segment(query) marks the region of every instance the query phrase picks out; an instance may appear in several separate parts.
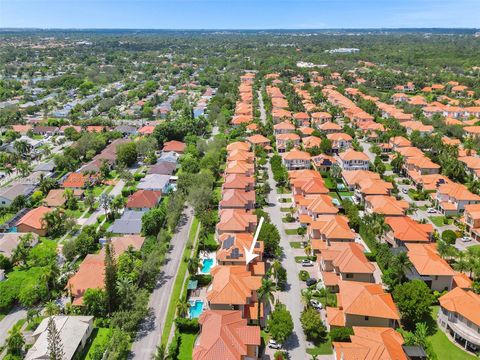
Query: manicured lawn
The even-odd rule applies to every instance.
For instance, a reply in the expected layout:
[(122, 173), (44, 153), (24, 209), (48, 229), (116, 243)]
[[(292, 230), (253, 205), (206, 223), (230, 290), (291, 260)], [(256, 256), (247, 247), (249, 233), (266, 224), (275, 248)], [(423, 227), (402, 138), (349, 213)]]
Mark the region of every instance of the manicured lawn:
[(193, 249), (188, 246), (193, 244), (195, 237), (199, 224), (198, 218), (194, 218), (190, 229), (189, 236), (185, 249), (182, 256), (182, 260), (180, 264), (170, 297), (169, 304), (166, 316), (165, 324), (162, 335), (162, 342), (166, 347), (175, 316), (176, 310), (177, 300), (180, 299), (181, 294), (183, 286), (185, 275), (187, 271), (188, 266), (188, 262), (183, 260), (191, 257)]
[(292, 202), (292, 199), (290, 198), (281, 198), (277, 200), (281, 203), (288, 203)]
[(336, 185), (332, 178), (328, 177), (326, 177), (325, 179), (324, 177), (324, 182), (326, 187), (329, 189), (335, 189), (336, 187)]
[(432, 221), (432, 223), (438, 227), (444, 226), (446, 223), (446, 218), (443, 216), (432, 216), (428, 218)]
[(289, 207), (281, 207), (280, 210), (282, 212), (288, 212), (292, 209)]
[(197, 335), (196, 334), (182, 333), (181, 336), (181, 343), (178, 358), (180, 360), (191, 360), (192, 358), (192, 354), (195, 340)]
[[(297, 234), (297, 229), (286, 229), (285, 231), (287, 235), (297, 235), (298, 233)], [(283, 219), (282, 220), (283, 222)]]
[(288, 189), (283, 187), (277, 187), (277, 194), (289, 194), (292, 192)]
[(293, 248), (298, 249), (302, 248), (302, 243), (300, 242), (290, 242), (290, 246)]
[[(444, 359), (453, 359), (472, 360), (478, 358), (464, 351), (451, 342), (450, 340), (441, 329), (438, 328), (435, 334), (429, 337), (429, 339), (432, 345), (433, 349), (437, 356), (439, 360)], [(438, 312), (439, 307), (435, 305), (432, 309), (432, 317), (436, 320)]]
[(92, 194), (96, 197), (100, 196), (100, 194), (104, 191), (106, 187), (105, 185), (100, 185), (102, 186), (95, 186), (92, 190)]
[(66, 210), (66, 213), (76, 219), (79, 219), (84, 212), (86, 210), (78, 208), (80, 209), (74, 210)]
[(392, 171), (392, 165), (389, 163), (383, 163), (385, 166), (386, 171)]
[(332, 354), (333, 352), (331, 343), (330, 339), (324, 343), (320, 344), (320, 345), (313, 348), (310, 348), (306, 350), (308, 354), (313, 355), (323, 355)]
[(110, 333), (110, 329), (108, 328), (94, 328), (92, 332), (91, 336), (87, 344), (84, 352), (84, 356), (81, 358), (86, 360), (93, 359), (93, 353), (96, 346), (99, 345), (105, 344), (108, 340), (109, 335)]

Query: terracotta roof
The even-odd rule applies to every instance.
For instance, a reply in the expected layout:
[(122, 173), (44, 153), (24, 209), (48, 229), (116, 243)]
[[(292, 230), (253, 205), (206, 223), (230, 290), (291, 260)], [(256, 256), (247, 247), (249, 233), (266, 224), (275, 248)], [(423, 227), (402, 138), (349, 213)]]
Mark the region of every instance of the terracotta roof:
[(310, 160), (311, 158), (310, 154), (308, 152), (302, 151), (296, 149), (292, 149), (292, 150), (288, 152), (283, 154), (282, 156), (284, 160)]
[(163, 145), (162, 151), (166, 152), (170, 152), (171, 151), (179, 153), (183, 153), (186, 147), (186, 144), (182, 142), (174, 140), (166, 142)]
[(247, 139), (250, 143), (254, 145), (266, 143), (270, 144), (270, 139), (269, 139), (264, 136), (260, 134), (256, 134), (247, 138)]
[(31, 227), (31, 228), (40, 230), (45, 228), (43, 218), (46, 214), (54, 210), (44, 206), (40, 206), (27, 212), (17, 223), (16, 225), (25, 225)]
[(291, 122), (285, 121), (279, 123), (274, 125), (274, 129), (277, 130), (291, 130), (291, 131), (295, 130), (295, 127)]
[(339, 125), (330, 121), (328, 121), (318, 126), (319, 129), (323, 131), (338, 131), (342, 130), (342, 127)]
[(248, 345), (259, 346), (261, 343), (260, 326), (247, 326), (247, 320), (242, 318), (242, 312), (237, 310), (207, 310), (202, 313), (199, 319), (201, 327), (201, 332), (195, 344), (193, 351), (193, 360), (209, 360), (213, 359), (232, 360), (238, 360), (248, 356)]
[(408, 244), (407, 242), (406, 246), (408, 250), (407, 254), (411, 262), (419, 274), (423, 276), (437, 275), (440, 276), (453, 276), (455, 273), (448, 263), (440, 257), (436, 249), (436, 244)]
[(355, 235), (351, 229), (349, 228), (347, 219), (343, 216), (339, 215), (320, 215), (317, 219), (310, 224), (309, 229), (318, 231), (327, 239), (349, 239), (353, 242), (355, 238)]
[(222, 208), (233, 207), (245, 207), (248, 203), (255, 204), (255, 191), (246, 191), (239, 189), (227, 189), (222, 192), (222, 198), (219, 203)]
[(309, 136), (302, 138), (302, 142), (305, 148), (319, 147), (321, 143), (321, 139), (315, 136)]
[(365, 203), (369, 204), (373, 212), (376, 213), (388, 216), (404, 215), (406, 209), (408, 209), (409, 205), (407, 201), (397, 200), (391, 196), (375, 195), (377, 196), (369, 196), (365, 197)]
[(64, 196), (65, 190), (63, 189), (51, 189), (46, 198), (43, 201), (44, 204), (49, 207), (59, 207), (63, 205), (66, 201), (66, 199)]
[(350, 342), (334, 342), (332, 343), (337, 359), (348, 360), (408, 360), (408, 358), (403, 350), (402, 346), (404, 342), (402, 335), (398, 332), (391, 328), (377, 327), (353, 327), (354, 335), (350, 336)]
[(475, 294), (473, 291), (465, 290), (459, 287), (457, 287), (452, 290), (439, 298), (440, 305), (447, 310), (461, 315), (465, 318), (469, 320), (478, 326), (480, 326), (480, 311), (477, 310), (480, 309), (480, 295)]
[(340, 159), (343, 161), (353, 161), (351, 160), (358, 161), (369, 161), (369, 158), (365, 153), (351, 149), (347, 149), (347, 150), (339, 154)]
[(352, 186), (354, 186), (364, 179), (380, 179), (380, 175), (378, 173), (367, 170), (343, 170), (342, 172), (342, 176), (347, 184), (347, 185)]
[(91, 178), (87, 175), (85, 175), (81, 173), (70, 173), (65, 180), (62, 185), (62, 187), (67, 188), (83, 188), (86, 184), (86, 182)]
[(253, 152), (242, 150), (237, 149), (229, 152), (227, 157), (227, 161), (245, 161), (251, 163), (254, 161), (254, 157), (255, 157)]
[(477, 195), (470, 192), (466, 186), (462, 184), (452, 182), (447, 184), (442, 185), (437, 189), (438, 193), (443, 195), (447, 195), (452, 198), (453, 198), (457, 201), (465, 200), (474, 201), (480, 201), (480, 196)]
[(333, 261), (333, 265), (339, 269), (343, 273), (360, 273), (373, 274), (375, 268), (372, 263), (369, 262), (365, 255), (363, 246), (357, 243), (349, 243), (337, 242), (331, 244), (327, 249), (322, 251), (319, 257), (323, 259), (328, 259)]
[[(230, 261), (241, 261), (245, 261), (245, 252), (244, 248), (250, 249), (253, 239), (253, 235), (249, 233), (244, 233), (230, 234), (226, 233), (219, 236), (219, 241), (220, 245), (219, 249), (216, 254), (217, 262)], [(263, 241), (257, 241), (255, 246), (254, 253), (261, 254), (263, 253), (264, 246)]]
[(385, 222), (392, 229), (395, 238), (403, 242), (430, 242), (430, 236), (433, 232), (433, 226), (430, 224), (422, 224), (418, 223), (414, 220), (407, 216), (402, 216), (400, 217), (386, 217)]
[(236, 149), (241, 150), (247, 151), (251, 149), (250, 148), (251, 145), (246, 142), (234, 142), (227, 145), (227, 151), (229, 152)]
[(298, 134), (294, 133), (284, 133), (276, 135), (276, 141), (298, 141), (300, 140), (300, 136)]
[(332, 141), (341, 141), (339, 140), (348, 141), (352, 141), (352, 137), (349, 135), (345, 133), (334, 133), (332, 134), (327, 134), (327, 138)]
[(157, 205), (162, 194), (162, 192), (157, 190), (137, 190), (136, 192), (129, 196), (127, 201), (126, 208), (152, 208)]
[(326, 215), (331, 214), (329, 215), (334, 215), (338, 213), (338, 208), (333, 205), (332, 198), (328, 195), (323, 194), (321, 195), (315, 195), (307, 197), (309, 203), (307, 207), (308, 211), (314, 214)]
[(465, 289), (469, 289), (473, 286), (473, 282), (466, 274), (459, 272), (455, 272), (455, 274), (453, 278), (453, 287), (459, 287)]
[(138, 131), (138, 133), (145, 135), (149, 135), (152, 134), (155, 128), (155, 126), (151, 125), (141, 127)]
[(252, 276), (250, 271), (246, 270), (245, 265), (233, 265), (225, 266), (217, 265), (211, 271), (211, 275), (213, 276), (213, 280), (206, 297), (210, 304), (241, 305), (247, 304), (253, 293), (261, 287), (261, 277), (256, 276)]
[(220, 212), (220, 220), (217, 225), (217, 229), (226, 232), (245, 232), (248, 227), (252, 224), (257, 224), (257, 216), (251, 213), (238, 209), (222, 209)]
[(255, 183), (255, 181), (253, 176), (248, 176), (241, 174), (230, 174), (225, 177), (225, 180), (223, 186), (224, 189), (244, 189), (248, 187), (252, 187)]

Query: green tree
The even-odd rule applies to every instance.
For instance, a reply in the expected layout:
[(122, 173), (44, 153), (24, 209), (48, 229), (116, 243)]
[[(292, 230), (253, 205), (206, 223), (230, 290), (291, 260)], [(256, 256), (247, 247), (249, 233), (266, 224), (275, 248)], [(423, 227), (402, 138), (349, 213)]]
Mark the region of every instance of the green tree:
[(47, 349), (49, 356), (49, 360), (63, 360), (65, 355), (63, 350), (63, 346), (61, 341), (60, 334), (56, 327), (55, 321), (53, 316), (48, 318), (47, 333)]
[(430, 308), (434, 301), (434, 298), (426, 284), (420, 280), (412, 280), (412, 281), (397, 285), (393, 291), (393, 297), (398, 307), (402, 317), (402, 321), (407, 329), (414, 329), (416, 323), (421, 322), (430, 316)]
[(125, 166), (129, 167), (135, 164), (137, 160), (138, 155), (137, 152), (136, 145), (134, 142), (131, 142), (127, 143), (121, 144), (117, 146), (117, 161), (124, 164)]
[[(259, 302), (260, 303), (264, 303), (265, 307), (269, 307), (267, 306), (274, 301), (274, 291), (276, 290), (276, 286), (275, 285), (271, 280), (267, 278), (263, 278), (261, 287), (258, 289), (257, 294)], [(258, 319), (260, 319), (261, 313), (261, 306), (258, 306)]]
[(318, 311), (311, 307), (306, 307), (302, 313), (300, 320), (305, 334), (308, 340), (317, 343), (326, 341), (327, 332), (326, 328)]
[(25, 344), (25, 340), (23, 334), (22, 334), (20, 326), (16, 325), (8, 332), (9, 336), (6, 340), (7, 352), (12, 355), (19, 356), (21, 355), (22, 351), (23, 348)]
[(106, 313), (106, 295), (104, 290), (100, 289), (87, 289), (83, 297), (83, 305), (85, 313), (97, 317), (103, 317)]
[(115, 311), (117, 304), (117, 293), (116, 289), (117, 273), (117, 266), (114, 252), (113, 247), (109, 241), (105, 245), (105, 288), (106, 300), (107, 312), (110, 314)]
[(286, 306), (280, 303), (276, 303), (274, 311), (270, 315), (270, 319), (268, 320), (268, 324), (272, 338), (280, 343), (284, 343), (288, 337), (292, 334), (293, 330), (293, 322), (292, 317), (290, 313), (286, 308)]

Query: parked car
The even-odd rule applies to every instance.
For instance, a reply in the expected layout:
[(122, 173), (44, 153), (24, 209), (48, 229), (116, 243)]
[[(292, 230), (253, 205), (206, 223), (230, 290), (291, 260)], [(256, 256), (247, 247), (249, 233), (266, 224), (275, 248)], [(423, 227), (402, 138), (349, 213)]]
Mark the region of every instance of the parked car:
[(310, 267), (314, 265), (312, 261), (308, 259), (302, 259), (301, 263), (303, 267)]
[(471, 237), (465, 236), (460, 239), (462, 242), (470, 242), (473, 240), (470, 238)]
[(311, 286), (316, 284), (317, 282), (317, 280), (313, 278), (310, 278), (306, 280), (306, 285), (310, 287)]
[(324, 307), (323, 306), (319, 301), (315, 299), (312, 299), (311, 298), (310, 303), (315, 309), (320, 310)]
[(436, 213), (437, 212), (436, 209), (432, 208), (428, 208), (427, 211), (427, 213)]
[(281, 344), (277, 343), (275, 340), (271, 339), (270, 339), (268, 343), (268, 347), (274, 349), (281, 349)]
[(408, 193), (408, 189), (404, 188), (403, 187), (401, 191), (403, 192), (401, 193), (407, 194)]

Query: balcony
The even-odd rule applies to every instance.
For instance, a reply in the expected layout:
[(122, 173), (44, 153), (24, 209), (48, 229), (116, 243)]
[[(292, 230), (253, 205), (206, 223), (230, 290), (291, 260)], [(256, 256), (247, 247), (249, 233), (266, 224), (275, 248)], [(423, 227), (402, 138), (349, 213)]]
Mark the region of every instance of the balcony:
[(457, 341), (463, 339), (472, 345), (478, 348), (480, 347), (480, 334), (473, 329), (467, 326), (466, 324), (451, 316), (450, 317), (445, 314), (440, 310), (439, 313), (438, 320), (440, 324), (445, 323), (446, 325), (446, 329), (452, 332), (451, 336)]

